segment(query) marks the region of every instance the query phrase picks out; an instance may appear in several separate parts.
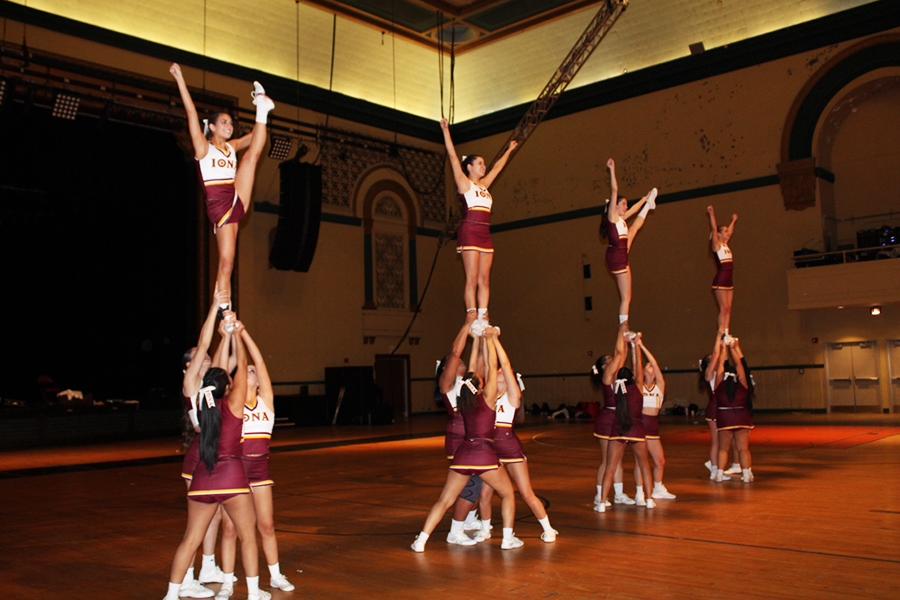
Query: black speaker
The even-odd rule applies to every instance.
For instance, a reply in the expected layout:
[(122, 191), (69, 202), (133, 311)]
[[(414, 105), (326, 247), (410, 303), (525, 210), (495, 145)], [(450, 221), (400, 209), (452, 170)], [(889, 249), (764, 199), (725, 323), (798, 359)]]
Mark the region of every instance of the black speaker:
[(304, 272), (308, 271), (314, 256), (318, 238), (321, 216), (322, 194), (322, 171), (320, 166), (294, 161), (286, 161), (279, 164), (280, 182), (280, 201), (279, 218), (270, 253), (270, 264), (277, 269)]

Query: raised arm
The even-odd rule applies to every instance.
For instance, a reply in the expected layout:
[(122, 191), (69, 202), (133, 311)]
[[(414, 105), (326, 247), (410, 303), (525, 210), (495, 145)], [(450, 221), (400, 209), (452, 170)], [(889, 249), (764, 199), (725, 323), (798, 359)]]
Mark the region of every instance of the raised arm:
[[(237, 153), (249, 147), (252, 134), (253, 133), (249, 133), (237, 138), (229, 140), (229, 144), (234, 148)], [(238, 123), (235, 123), (235, 128), (237, 128)]]
[(720, 241), (717, 221), (714, 208), (712, 205), (708, 205), (706, 209), (708, 214), (710, 229), (710, 239), (713, 252), (718, 251)]
[(477, 338), (473, 338), (473, 342), (471, 347), (467, 371), (474, 374), (479, 375), (477, 368), (480, 346), (481, 348), (481, 339), (476, 337)]
[(633, 353), (635, 357), (635, 368), (633, 370), (636, 384), (640, 386), (643, 384), (643, 362), (641, 354), (642, 352), (642, 334), (638, 333), (632, 343)]
[(733, 213), (730, 223), (726, 227), (727, 233), (729, 238), (733, 235), (734, 229), (738, 216), (736, 213)]
[(183, 395), (187, 397), (191, 396), (201, 387), (199, 373), (203, 363), (202, 356), (207, 353), (211, 344), (215, 328), (218, 300), (212, 304), (212, 305), (201, 329), (196, 348), (195, 357), (188, 366), (183, 376), (183, 386), (182, 391)]
[(610, 197), (607, 206), (607, 217), (610, 221), (614, 221), (618, 214), (617, 209), (617, 188), (618, 190), (615, 168), (615, 162), (613, 158), (609, 158), (606, 164), (610, 172)]
[(240, 333), (243, 327), (240, 321), (235, 321), (234, 326), (234, 333), (231, 337), (233, 342), (237, 361), (237, 367), (228, 398), (228, 406), (234, 416), (242, 416), (247, 393), (247, 370), (248, 362), (246, 349), (244, 344), (243, 337)]
[(271, 379), (263, 356), (259, 348), (247, 330), (243, 328), (241, 335), (250, 359), (255, 367), (259, 384), (259, 395), (271, 403), (274, 399), (274, 393)]
[(456, 184), (458, 193), (465, 194), (470, 188), (472, 184), (466, 173), (463, 170), (455, 149), (449, 129), (449, 122), (445, 119), (441, 119), (440, 123), (449, 160)]
[(739, 381), (745, 388), (749, 388), (746, 371), (744, 367), (743, 360), (744, 356), (736, 339), (733, 344), (729, 347), (729, 351), (732, 357), (732, 359), (735, 365), (735, 370)]
[(713, 381), (714, 377), (716, 376), (719, 363), (723, 354), (722, 350), (723, 348), (721, 338), (721, 336), (717, 336), (716, 339), (711, 357), (704, 375), (706, 381)]
[(632, 205), (626, 212), (622, 217), (627, 220), (631, 218), (634, 214), (640, 211), (647, 202), (649, 197), (649, 194), (644, 196), (637, 202)]
[(655, 357), (641, 340), (640, 343), (640, 347), (643, 353), (647, 358), (648, 361), (652, 366), (656, 375), (656, 385), (660, 388), (660, 392), (664, 397), (665, 391), (665, 382), (663, 373)]
[(455, 381), (458, 367), (462, 360), (462, 355), (464, 351), (470, 327), (467, 322), (462, 327), (455, 338), (450, 352), (445, 359), (444, 367), (439, 382), (439, 389), (441, 393), (446, 394), (452, 389)]
[(506, 392), (510, 403), (513, 407), (518, 409), (521, 404), (521, 393), (515, 373), (512, 368), (507, 354), (500, 341), (499, 336), (492, 336), (490, 339), (493, 343), (506, 385)]
[(483, 396), (490, 406), (494, 407), (497, 397), (497, 355), (494, 344), (489, 341), (487, 337), (487, 331), (485, 336), (481, 337), (485, 346), (484, 350), (487, 361), (486, 368), (486, 375), (483, 390)]
[[(229, 332), (226, 327), (230, 323), (224, 318), (219, 324), (218, 330), (220, 335), (220, 341), (212, 360), (212, 366), (224, 369), (230, 374), (232, 368), (230, 364), (231, 343), (231, 339), (233, 332)], [(229, 311), (225, 313), (226, 318), (234, 314)]]
[(208, 142), (201, 128), (199, 116), (193, 102), (186, 84), (180, 67), (176, 62), (170, 66), (169, 70), (176, 82), (186, 113), (188, 128), (195, 154), (196, 159), (201, 159), (207, 154), (208, 148)]
[(515, 140), (511, 140), (505, 151), (497, 161), (492, 166), (490, 170), (481, 181), (481, 184), (488, 188), (489, 188), (496, 178), (505, 167), (511, 155), (518, 146), (518, 142)]
[(619, 326), (613, 355), (604, 369), (602, 380), (605, 385), (612, 384), (619, 369), (624, 365), (627, 358), (627, 344), (624, 338), (625, 334), (628, 330), (626, 322), (619, 325)]

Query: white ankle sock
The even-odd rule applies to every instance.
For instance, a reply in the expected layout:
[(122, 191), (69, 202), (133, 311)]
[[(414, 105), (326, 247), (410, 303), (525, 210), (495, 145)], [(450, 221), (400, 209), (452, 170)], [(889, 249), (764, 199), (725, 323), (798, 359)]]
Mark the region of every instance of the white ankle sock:
[(735, 462), (736, 463), (732, 463), (731, 468), (732, 469), (741, 469), (741, 467), (739, 463)]
[(503, 528), (503, 539), (506, 540), (511, 539), (513, 536), (513, 529), (511, 528)]
[(463, 534), (464, 521), (451, 520), (451, 526), (450, 535), (456, 535)]
[(635, 493), (635, 500), (639, 502), (645, 500), (645, 498), (644, 489), (641, 487), (637, 487)]
[(273, 578), (280, 577), (281, 575), (280, 567), (280, 563), (276, 563), (272, 565), (267, 565), (270, 573), (270, 577)]
[(248, 596), (254, 597), (259, 595), (259, 577), (258, 576), (254, 577), (246, 577), (246, 581), (248, 590)]
[(234, 584), (235, 580), (234, 573), (233, 572), (229, 573), (224, 573), (224, 581), (222, 585), (224, 587), (228, 587), (233, 589)]
[(538, 521), (542, 527), (544, 532), (548, 532), (552, 530), (552, 528), (550, 525), (549, 516), (546, 516), (546, 517), (542, 519), (538, 519)]
[(642, 218), (646, 218), (648, 214), (651, 209), (651, 204), (650, 206), (649, 202), (644, 204), (644, 205), (639, 212), (639, 217)]
[(169, 582), (168, 585), (168, 590), (166, 596), (163, 600), (178, 600), (181, 584)]
[(623, 483), (619, 482), (620, 483), (614, 483), (614, 491), (616, 496), (622, 495), (624, 491), (623, 488)]
[(194, 566), (189, 567), (183, 580), (181, 585), (186, 585), (190, 583), (194, 580)]
[(471, 510), (467, 515), (465, 521), (468, 522), (473, 522), (473, 521), (477, 520), (477, 510)]
[(618, 317), (618, 321), (620, 325), (628, 321), (628, 315), (626, 314), (619, 314)]
[(267, 124), (267, 120), (269, 109), (268, 103), (260, 102), (256, 109), (256, 123)]
[(206, 567), (207, 565), (211, 567), (215, 567), (215, 554), (208, 555), (204, 554), (202, 556), (202, 567)]
[(487, 312), (487, 308), (478, 308), (477, 311), (477, 318), (482, 319), (486, 316)]
[(482, 519), (481, 522), (482, 528), (491, 529), (491, 519)]
[(602, 501), (602, 485), (598, 485), (596, 486), (597, 492), (597, 498), (601, 499)]

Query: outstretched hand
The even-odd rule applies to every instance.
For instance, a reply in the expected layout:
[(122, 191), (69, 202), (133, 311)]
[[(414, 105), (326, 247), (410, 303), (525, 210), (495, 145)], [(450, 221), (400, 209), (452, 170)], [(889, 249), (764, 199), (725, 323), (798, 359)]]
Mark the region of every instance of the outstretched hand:
[(514, 139), (509, 142), (508, 148), (508, 152), (511, 152), (515, 150), (518, 146), (519, 145), (517, 140)]
[(615, 162), (613, 158), (609, 158), (606, 163), (606, 166), (611, 170), (615, 169)]
[(183, 76), (180, 65), (177, 63), (173, 63), (169, 68), (170, 74), (177, 80), (183, 79)]
[(440, 125), (441, 129), (445, 131), (449, 129), (449, 123), (447, 119), (445, 118), (441, 118), (440, 121)]
[(733, 213), (732, 216), (732, 221), (735, 222), (737, 221), (738, 217), (739, 216), (735, 213)]
[(712, 214), (714, 213), (714, 208), (712, 205), (708, 205), (706, 208), (707, 213)]

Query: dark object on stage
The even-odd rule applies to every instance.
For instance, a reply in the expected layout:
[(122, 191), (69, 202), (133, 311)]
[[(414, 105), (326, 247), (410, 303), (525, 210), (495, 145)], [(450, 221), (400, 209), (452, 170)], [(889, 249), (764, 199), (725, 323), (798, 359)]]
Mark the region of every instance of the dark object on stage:
[(276, 269), (308, 272), (316, 250), (321, 218), (322, 192), (322, 174), (321, 167), (292, 160), (283, 162), (279, 165), (280, 179), (280, 201), (279, 218), (270, 253), (270, 262)]
[(328, 413), (334, 424), (343, 424), (366, 425), (378, 423), (379, 403), (379, 393), (374, 383), (373, 366), (365, 367), (326, 367), (325, 372), (326, 400), (328, 408)]

